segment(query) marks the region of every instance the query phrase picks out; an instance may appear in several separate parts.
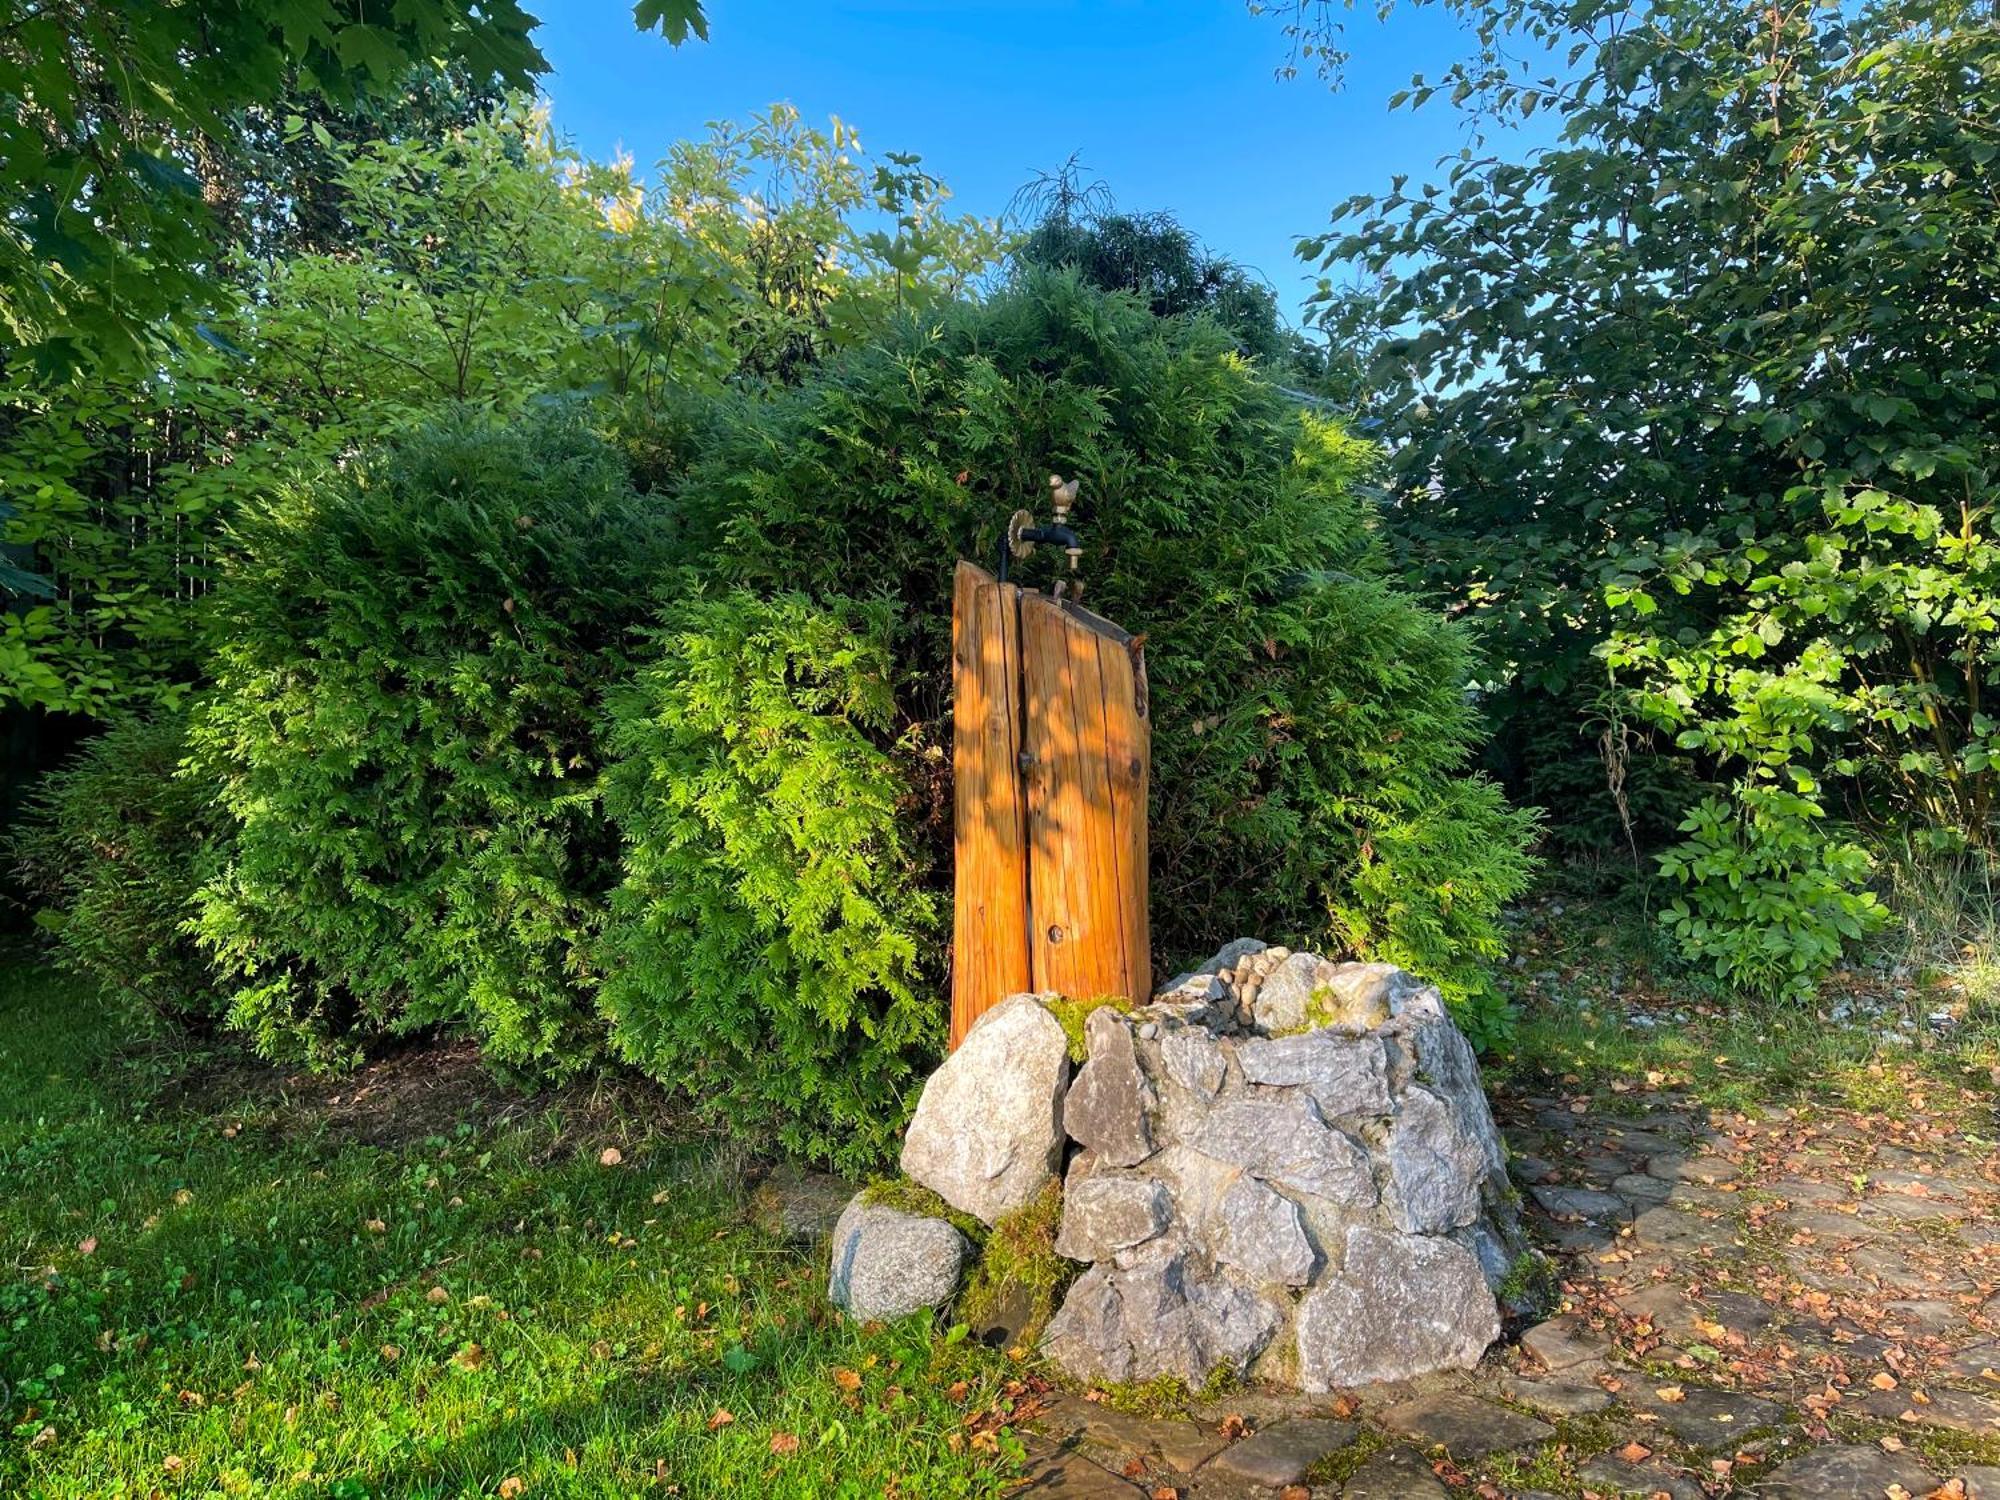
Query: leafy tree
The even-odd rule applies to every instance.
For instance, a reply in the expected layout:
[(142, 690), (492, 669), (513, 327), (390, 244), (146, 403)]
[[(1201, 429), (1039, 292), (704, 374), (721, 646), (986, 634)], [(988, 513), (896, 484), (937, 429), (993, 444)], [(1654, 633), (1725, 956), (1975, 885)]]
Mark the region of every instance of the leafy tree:
[(98, 0), (3, 0), (0, 11), (0, 138), (0, 324), (45, 365), (66, 366), (86, 354), (135, 359), (160, 320), (205, 312), (217, 256), (200, 182), (190, 167), (202, 152), (231, 135), (231, 111), (271, 102), (296, 86), (344, 101), (400, 78), (416, 59), (447, 58), (519, 88), (546, 65), (528, 37), (533, 21), (514, 0), (433, 0), (379, 8), (344, 0), (226, 0), (222, 3), (125, 5)]
[(1055, 174), (1043, 174), (1015, 195), (1011, 208), (1034, 224), (1013, 252), (1018, 266), (1073, 270), (1086, 283), (1102, 290), (1135, 294), (1159, 317), (1209, 316), (1234, 337), (1243, 353), (1274, 366), (1290, 352), (1290, 341), (1280, 319), (1274, 290), (1237, 263), (1209, 251), (1171, 213), (1129, 214), (1116, 212), (1108, 187), (1100, 181), (1084, 184), (1075, 157)]
[(675, 466), (687, 393), (802, 374), (817, 358), (966, 288), (1000, 249), (993, 224), (946, 212), (944, 190), (910, 158), (870, 159), (847, 126), (812, 131), (786, 108), (675, 147), (655, 186), (641, 189), (628, 163), (590, 164), (557, 143), (543, 113), (518, 100), (442, 137), (312, 146), (338, 164), (340, 244), (239, 267), (249, 295), (213, 322), (214, 340), (169, 352), (146, 378), (100, 368), (58, 387), (19, 367), (0, 377), (0, 489), (20, 506), (4, 533), (55, 581), (55, 597), (0, 617), (0, 700), (96, 715), (179, 698), (200, 675), (199, 604), (237, 547), (230, 523), (240, 505), (463, 401), (511, 416), (553, 390), (592, 394), (657, 470)]
[[(1394, 445), (1399, 521), (1412, 564), (1485, 618), (1519, 715), (1542, 714), (1605, 672), (1721, 786), (1722, 800), (1695, 807), (1667, 869), (1692, 887), (1670, 916), (1693, 951), (1762, 988), (1796, 988), (1875, 915), (1858, 888), (1866, 865), (1822, 824), (1835, 810), (1899, 818), (1983, 846), (1991, 843), (1995, 590), (1992, 514), (2000, 452), (2000, 237), (1990, 187), (2000, 142), (2000, 37), (1986, 8), (1949, 1), (1779, 6), (1654, 0), (1644, 7), (1507, 0), (1459, 7), (1480, 22), (1478, 51), (1437, 84), (1418, 79), (1404, 99), (1417, 105), (1442, 92), (1488, 118), (1556, 117), (1558, 143), (1522, 162), (1465, 152), (1445, 163), (1444, 181), (1344, 204), (1340, 230), (1301, 249), (1383, 277), (1391, 341), (1374, 375)], [(1787, 930), (1803, 964), (1752, 973), (1731, 955), (1769, 931)]]

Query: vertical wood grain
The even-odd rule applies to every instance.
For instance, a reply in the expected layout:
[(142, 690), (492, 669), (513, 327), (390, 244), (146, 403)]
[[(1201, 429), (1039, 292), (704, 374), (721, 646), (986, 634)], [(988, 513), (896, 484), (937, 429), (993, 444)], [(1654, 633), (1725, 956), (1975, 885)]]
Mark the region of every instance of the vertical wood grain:
[(1028, 944), (1026, 817), (1018, 760), (1021, 747), (1019, 712), (1020, 647), (1014, 585), (1003, 585), (974, 565), (960, 561), (954, 579), (953, 633), (954, 695), (954, 946), (950, 1044), (955, 1048), (978, 1017), (1008, 995), (1034, 989)]

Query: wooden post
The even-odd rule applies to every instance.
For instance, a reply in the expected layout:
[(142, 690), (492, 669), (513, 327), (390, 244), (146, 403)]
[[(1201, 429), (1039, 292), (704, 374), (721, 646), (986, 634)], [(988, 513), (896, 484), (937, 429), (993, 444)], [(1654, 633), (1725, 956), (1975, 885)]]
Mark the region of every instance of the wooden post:
[(954, 598), (955, 941), (951, 1040), (954, 1047), (982, 1012), (1014, 992), (1055, 991), (1078, 999), (1117, 994), (1142, 1001), (1151, 994), (1146, 815), (1150, 754), (1143, 652), (1127, 631), (1079, 606), (1000, 582), (970, 563), (958, 564)]

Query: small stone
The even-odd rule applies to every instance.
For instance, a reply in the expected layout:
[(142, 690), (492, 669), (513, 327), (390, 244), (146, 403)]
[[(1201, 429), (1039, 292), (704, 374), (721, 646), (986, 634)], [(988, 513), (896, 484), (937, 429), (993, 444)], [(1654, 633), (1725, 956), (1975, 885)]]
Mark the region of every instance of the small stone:
[(1205, 1100), (1211, 1100), (1220, 1092), (1226, 1077), (1227, 1068), (1223, 1050), (1212, 1035), (1203, 1029), (1190, 1028), (1167, 1035), (1159, 1044), (1162, 1063), (1168, 1079)]
[(1625, 1200), (1613, 1194), (1593, 1189), (1568, 1186), (1536, 1185), (1529, 1191), (1545, 1211), (1558, 1218), (1590, 1220), (1600, 1222), (1623, 1222), (1631, 1218), (1631, 1209)]
[(1303, 1286), (1310, 1280), (1318, 1260), (1305, 1233), (1298, 1205), (1249, 1175), (1240, 1176), (1222, 1195), (1209, 1234), (1217, 1261), (1239, 1272), (1252, 1283)]
[(1681, 1401), (1668, 1402), (1658, 1396), (1655, 1388), (1641, 1383), (1626, 1393), (1636, 1407), (1656, 1415), (1661, 1426), (1685, 1442), (1699, 1449), (1732, 1450), (1757, 1430), (1781, 1421), (1785, 1410), (1774, 1402), (1748, 1394), (1690, 1386), (1684, 1387)]
[(1330, 966), (1316, 976), (1318, 981), (1314, 1019), (1335, 1030), (1356, 1033), (1369, 1031), (1390, 1019), (1397, 989), (1408, 980), (1403, 971), (1391, 964), (1354, 962)]
[(1633, 1238), (1640, 1244), (1664, 1250), (1689, 1250), (1718, 1248), (1733, 1243), (1736, 1231), (1727, 1221), (1710, 1221), (1688, 1212), (1668, 1206), (1647, 1209), (1633, 1221)]
[(1268, 971), (1254, 999), (1255, 1022), (1262, 1031), (1271, 1035), (1305, 1031), (1312, 1023), (1313, 999), (1323, 961), (1311, 954), (1289, 954)]
[(1069, 1077), (1068, 1040), (1061, 1025), (1033, 995), (1011, 997), (979, 1017), (961, 1044), (927, 1081), (906, 1135), (901, 1164), (907, 1176), (932, 1189), (954, 1207), (988, 1223), (1032, 1201), (1057, 1173), (1062, 1145), (1061, 1112), (1064, 1087)]
[(1329, 1031), (1312, 1031), (1300, 1035), (1247, 1041), (1236, 1050), (1245, 1078), (1254, 1083), (1303, 1087), (1326, 1118), (1388, 1115), (1392, 1110), (1385, 1048), (1380, 1038), (1348, 1038)]
[(1165, 1186), (1156, 1180), (1114, 1173), (1097, 1173), (1071, 1180), (1066, 1189), (1059, 1232), (1053, 1248), (1066, 1259), (1087, 1263), (1107, 1259), (1117, 1252), (1149, 1241), (1166, 1230), (1170, 1215), (1170, 1201)]
[(1551, 1425), (1468, 1395), (1445, 1393), (1419, 1397), (1388, 1409), (1379, 1420), (1390, 1431), (1410, 1438), (1427, 1448), (1442, 1447), (1457, 1462), (1464, 1463), (1539, 1443), (1555, 1433)]
[(1578, 1468), (1578, 1478), (1587, 1486), (1610, 1493), (1643, 1495), (1652, 1500), (1665, 1496), (1670, 1500), (1704, 1500), (1706, 1492), (1698, 1481), (1685, 1474), (1676, 1474), (1654, 1457), (1632, 1463), (1613, 1452), (1599, 1455)]
[(1327, 1125), (1308, 1097), (1290, 1092), (1273, 1099), (1253, 1098), (1223, 1102), (1202, 1120), (1198, 1135), (1186, 1142), (1195, 1150), (1240, 1167), (1275, 1184), (1350, 1207), (1371, 1207), (1377, 1195), (1366, 1152), (1347, 1136)]
[(1295, 1418), (1281, 1421), (1223, 1449), (1208, 1465), (1209, 1470), (1230, 1474), (1254, 1484), (1275, 1489), (1300, 1482), (1315, 1463), (1353, 1442), (1358, 1430), (1353, 1423), (1321, 1419)]
[(1959, 1433), (1969, 1437), (1992, 1438), (2000, 1434), (2000, 1401), (1973, 1392), (1934, 1387), (1927, 1392), (1930, 1399), (1925, 1402), (1909, 1401), (1900, 1415), (1914, 1425)]
[(750, 1196), (750, 1211), (753, 1222), (772, 1236), (802, 1243), (814, 1243), (830, 1235), (855, 1190), (853, 1184), (826, 1173), (807, 1170), (787, 1162), (773, 1170)]
[(1436, 1478), (1427, 1461), (1407, 1448), (1385, 1448), (1370, 1456), (1347, 1481), (1341, 1492), (1343, 1500), (1443, 1500), (1449, 1493)]
[(945, 1303), (956, 1293), (968, 1246), (956, 1228), (942, 1220), (908, 1213), (856, 1197), (841, 1216), (832, 1236), (828, 1298), (858, 1321), (898, 1319)]
[(1308, 1292), (1299, 1304), (1296, 1322), (1300, 1388), (1312, 1392), (1406, 1378), (1444, 1368), (1472, 1368), (1500, 1332), (1499, 1313), (1476, 1256), (1450, 1241), (1399, 1235), (1358, 1225), (1348, 1232), (1341, 1273)]
[(1147, 1115), (1154, 1102), (1151, 1088), (1138, 1063), (1131, 1026), (1114, 1006), (1101, 1006), (1090, 1012), (1085, 1024), (1088, 1058), (1069, 1090), (1063, 1109), (1063, 1127), (1070, 1137), (1095, 1151), (1108, 1164), (1127, 1167), (1139, 1164), (1153, 1153), (1154, 1147)]
[(1225, 945), (1212, 957), (1199, 967), (1196, 972), (1200, 974), (1219, 974), (1225, 970), (1233, 970), (1244, 958), (1265, 953), (1269, 946), (1259, 939), (1246, 937), (1236, 939)]
[(1653, 1204), (1663, 1202), (1673, 1193), (1673, 1184), (1645, 1173), (1629, 1173), (1618, 1176), (1611, 1184), (1612, 1191), (1630, 1202)]
[(1927, 1470), (1907, 1453), (1889, 1454), (1874, 1446), (1840, 1445), (1818, 1448), (1779, 1466), (1760, 1482), (1758, 1495), (1786, 1500), (1881, 1500), (1898, 1485), (1915, 1497), (1927, 1494), (1936, 1487)]
[(1601, 1364), (1576, 1365), (1544, 1376), (1502, 1375), (1498, 1382), (1498, 1391), (1508, 1400), (1545, 1416), (1559, 1418), (1581, 1415), (1602, 1410), (1613, 1404), (1613, 1396), (1594, 1377), (1607, 1368)]
[(1575, 1316), (1561, 1316), (1533, 1325), (1520, 1335), (1520, 1346), (1546, 1369), (1554, 1371), (1585, 1363), (1601, 1361), (1610, 1347), (1609, 1340), (1591, 1331)]

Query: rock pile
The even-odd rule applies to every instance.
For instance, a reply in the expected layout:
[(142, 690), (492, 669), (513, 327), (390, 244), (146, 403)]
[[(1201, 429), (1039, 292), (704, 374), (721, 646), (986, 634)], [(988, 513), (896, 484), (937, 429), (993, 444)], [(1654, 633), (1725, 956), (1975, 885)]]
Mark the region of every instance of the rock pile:
[[(1072, 1077), (1060, 1001), (1018, 995), (985, 1015), (927, 1085), (905, 1142), (903, 1171), (956, 1209), (989, 1223), (1030, 1203), (1060, 1172), (1064, 1203), (1055, 1251), (1083, 1267), (1041, 1339), (1045, 1353), (1081, 1380), (1131, 1383), (1169, 1375), (1197, 1388), (1220, 1370), (1319, 1391), (1474, 1364), (1500, 1330), (1496, 1296), (1521, 1248), (1503, 1156), (1472, 1052), (1435, 991), (1388, 964), (1342, 964), (1241, 939), (1137, 1009), (1101, 1004), (1083, 1019), (1087, 1059)], [(934, 1263), (911, 1264), (912, 1225), (894, 1225), (895, 1273), (871, 1279), (869, 1215), (859, 1201), (835, 1236), (834, 1299), (860, 1317), (906, 1313), (918, 1284), (929, 1293), (957, 1279), (964, 1242), (938, 1219)], [(857, 1292), (874, 1283), (895, 1294), (879, 1305)]]

